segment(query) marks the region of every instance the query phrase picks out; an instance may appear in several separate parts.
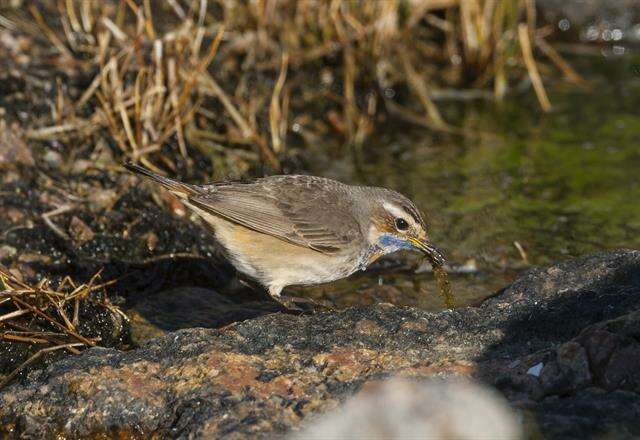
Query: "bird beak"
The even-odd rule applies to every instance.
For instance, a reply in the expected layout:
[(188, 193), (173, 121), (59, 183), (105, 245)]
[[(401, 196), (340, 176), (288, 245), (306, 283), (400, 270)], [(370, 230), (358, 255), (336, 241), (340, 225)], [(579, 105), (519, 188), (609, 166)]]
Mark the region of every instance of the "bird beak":
[(445, 259), (441, 251), (436, 248), (433, 244), (426, 240), (421, 240), (412, 237), (409, 240), (413, 246), (424, 253), (431, 261), (434, 266), (441, 266), (445, 264)]

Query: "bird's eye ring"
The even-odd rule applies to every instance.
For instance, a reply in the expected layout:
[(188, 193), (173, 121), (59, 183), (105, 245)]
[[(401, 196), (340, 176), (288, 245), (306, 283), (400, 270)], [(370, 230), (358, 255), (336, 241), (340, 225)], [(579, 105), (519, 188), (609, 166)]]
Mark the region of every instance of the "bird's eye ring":
[(396, 218), (395, 221), (395, 225), (398, 230), (401, 231), (407, 230), (409, 228), (409, 224), (408, 223), (405, 219), (401, 218)]

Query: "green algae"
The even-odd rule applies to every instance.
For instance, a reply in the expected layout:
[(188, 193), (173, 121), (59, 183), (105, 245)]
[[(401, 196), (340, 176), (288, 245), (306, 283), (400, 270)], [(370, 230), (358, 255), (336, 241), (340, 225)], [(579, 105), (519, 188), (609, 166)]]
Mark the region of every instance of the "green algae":
[[(459, 305), (466, 305), (489, 295), (523, 269), (603, 250), (640, 247), (640, 77), (629, 67), (640, 62), (637, 58), (572, 59), (576, 68), (591, 86), (583, 90), (558, 81), (547, 88), (555, 111), (547, 115), (539, 112), (535, 100), (525, 96), (507, 101), (501, 105), (491, 103), (465, 104), (448, 119), (466, 131), (468, 136), (433, 136), (424, 132), (400, 129), (389, 123), (383, 132), (367, 144), (357, 173), (340, 170), (336, 176), (344, 180), (394, 188), (412, 198), (423, 211), (430, 227), (430, 238), (449, 255), (449, 263), (454, 265), (474, 261), (477, 273), (449, 274)], [(410, 274), (387, 271), (353, 279), (351, 284), (335, 288), (345, 290), (356, 285), (361, 292), (376, 291), (372, 286), (390, 283), (402, 290), (404, 295), (388, 299), (415, 306), (420, 295), (413, 286), (415, 279), (422, 285), (421, 290), (436, 291), (430, 273)], [(437, 305), (430, 301), (427, 308), (432, 309)], [(516, 246), (516, 242), (523, 248), (524, 256)], [(340, 295), (327, 294), (334, 300)], [(316, 169), (321, 174), (327, 170)]]

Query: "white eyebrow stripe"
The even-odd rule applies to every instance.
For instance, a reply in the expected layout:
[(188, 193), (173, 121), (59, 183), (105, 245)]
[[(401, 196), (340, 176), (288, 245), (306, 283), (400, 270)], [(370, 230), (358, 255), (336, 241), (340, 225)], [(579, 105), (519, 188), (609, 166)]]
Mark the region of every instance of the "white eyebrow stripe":
[[(389, 203), (385, 202), (382, 207), (397, 218), (399, 217), (404, 219), (407, 216), (405, 212), (401, 209)], [(413, 222), (413, 219), (410, 220)]]

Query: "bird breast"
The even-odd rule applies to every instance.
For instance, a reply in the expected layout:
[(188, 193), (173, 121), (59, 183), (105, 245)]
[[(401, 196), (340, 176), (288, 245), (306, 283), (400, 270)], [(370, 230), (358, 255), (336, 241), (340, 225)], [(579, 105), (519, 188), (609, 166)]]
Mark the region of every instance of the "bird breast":
[(324, 283), (346, 277), (357, 270), (359, 263), (358, 252), (347, 251), (333, 254), (325, 254), (303, 246), (296, 245), (270, 235), (264, 234), (226, 220), (222, 218), (208, 213), (194, 207), (194, 209), (208, 224), (212, 225), (217, 239), (225, 250), (228, 258), (237, 270), (255, 279), (267, 287), (274, 286), (300, 285)]

